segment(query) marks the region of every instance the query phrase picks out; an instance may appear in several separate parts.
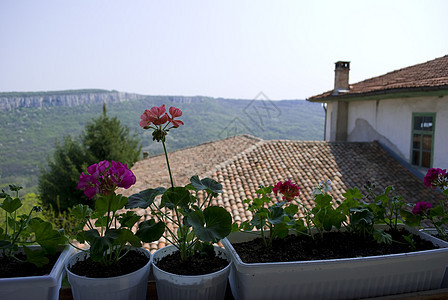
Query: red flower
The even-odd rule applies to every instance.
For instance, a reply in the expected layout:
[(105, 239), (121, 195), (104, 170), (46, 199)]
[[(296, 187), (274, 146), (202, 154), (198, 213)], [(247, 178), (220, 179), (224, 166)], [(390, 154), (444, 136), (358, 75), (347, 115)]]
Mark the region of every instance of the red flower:
[(295, 184), (293, 184), (289, 179), (288, 181), (284, 182), (285, 183), (279, 182), (274, 186), (273, 191), (277, 197), (278, 193), (284, 194), (283, 195), (282, 199), (289, 202), (293, 200), (295, 198), (294, 197), (298, 196), (300, 192), (300, 188)]
[(154, 106), (149, 110), (145, 110), (144, 112), (141, 116), (140, 126), (145, 129), (149, 127), (151, 124), (158, 125), (162, 125), (169, 121), (169, 117), (166, 113), (165, 105), (164, 104), (159, 107)]
[(182, 111), (179, 109), (174, 107), (170, 107), (169, 110), (169, 114), (170, 112), (171, 116), (169, 119), (169, 120), (173, 125), (176, 128), (180, 126), (185, 124), (180, 120), (174, 120), (174, 118), (182, 116)]
[(412, 209), (412, 213), (416, 215), (419, 214), (426, 212), (428, 209), (432, 208), (432, 204), (424, 201), (423, 201), (416, 203), (415, 207)]
[(166, 124), (164, 123), (169, 122), (176, 128), (185, 124), (180, 120), (175, 120), (176, 117), (182, 116), (182, 112), (179, 108), (171, 107), (169, 109), (170, 117), (166, 112), (165, 106), (164, 104), (159, 107), (154, 106), (149, 110), (145, 110), (141, 116), (141, 120), (139, 124), (143, 129), (148, 129), (151, 124), (156, 126)]

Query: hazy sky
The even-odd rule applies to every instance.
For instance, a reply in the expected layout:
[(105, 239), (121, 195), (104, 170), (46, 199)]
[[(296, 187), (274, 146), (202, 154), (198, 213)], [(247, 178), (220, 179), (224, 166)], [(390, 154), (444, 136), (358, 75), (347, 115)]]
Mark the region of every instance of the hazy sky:
[(217, 97), (252, 99), (261, 92), (271, 99), (303, 99), (332, 89), (334, 82), (334, 63), (339, 60), (351, 61), (350, 82), (354, 83), (398, 69), (448, 55), (448, 1), (441, 0), (329, 1), (289, 1), (203, 0), (178, 1), (54, 0), (0, 0), (0, 91), (44, 91), (95, 88), (133, 92), (148, 95), (199, 95)]

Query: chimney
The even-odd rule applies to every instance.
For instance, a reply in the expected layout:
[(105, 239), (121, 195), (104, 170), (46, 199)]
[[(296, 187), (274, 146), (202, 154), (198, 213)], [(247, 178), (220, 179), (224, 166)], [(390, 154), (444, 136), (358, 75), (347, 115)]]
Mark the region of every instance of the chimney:
[(349, 90), (349, 78), (350, 62), (344, 61), (339, 61), (335, 63), (335, 77), (334, 90), (333, 94), (337, 94), (343, 92), (348, 92)]

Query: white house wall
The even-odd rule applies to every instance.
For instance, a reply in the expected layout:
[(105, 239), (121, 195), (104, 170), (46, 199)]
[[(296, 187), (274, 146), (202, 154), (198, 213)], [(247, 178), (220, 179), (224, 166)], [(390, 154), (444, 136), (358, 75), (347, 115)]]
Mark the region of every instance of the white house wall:
[(410, 156), (412, 121), (412, 113), (423, 113), (425, 112), (436, 113), (434, 145), (434, 150), (433, 167), (448, 169), (448, 96), (440, 97), (435, 96), (433, 97), (418, 97), (398, 99), (368, 100), (370, 101), (354, 101), (349, 103), (348, 111), (347, 136), (347, 141), (358, 141), (365, 142), (377, 140), (389, 148), (406, 161), (410, 162)]

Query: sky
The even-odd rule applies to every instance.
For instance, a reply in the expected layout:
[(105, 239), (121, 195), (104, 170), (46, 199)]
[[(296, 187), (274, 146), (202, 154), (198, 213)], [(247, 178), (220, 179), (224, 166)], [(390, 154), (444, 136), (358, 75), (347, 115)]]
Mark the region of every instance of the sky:
[(261, 92), (271, 100), (294, 99), (305, 99), (332, 89), (334, 85), (334, 63), (339, 60), (350, 61), (350, 83), (354, 83), (395, 70), (431, 60), (448, 54), (448, 0), (352, 0), (326, 1), (272, 0), (193, 0), (185, 1), (121, 0), (0, 0), (0, 92), (25, 91), (50, 91), (94, 88), (150, 95), (204, 96), (240, 99), (254, 99)]

